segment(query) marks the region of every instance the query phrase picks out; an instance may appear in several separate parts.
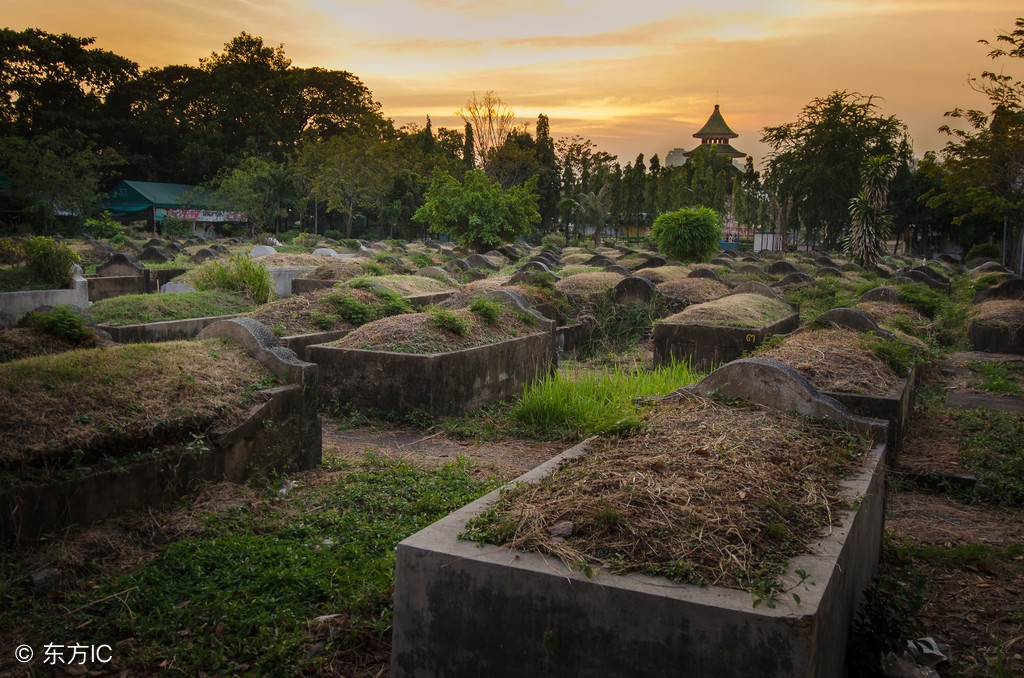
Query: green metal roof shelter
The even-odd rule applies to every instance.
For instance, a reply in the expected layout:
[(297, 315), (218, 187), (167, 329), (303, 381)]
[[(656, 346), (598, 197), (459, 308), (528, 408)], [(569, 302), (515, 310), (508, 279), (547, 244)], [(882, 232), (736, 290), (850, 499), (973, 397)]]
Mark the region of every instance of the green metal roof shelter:
[(201, 207), (205, 205), (194, 205), (182, 199), (183, 194), (196, 189), (195, 185), (132, 181), (121, 181), (100, 203), (100, 208), (109, 211), (113, 217), (118, 218), (135, 216), (153, 218), (155, 209), (174, 209), (192, 207)]

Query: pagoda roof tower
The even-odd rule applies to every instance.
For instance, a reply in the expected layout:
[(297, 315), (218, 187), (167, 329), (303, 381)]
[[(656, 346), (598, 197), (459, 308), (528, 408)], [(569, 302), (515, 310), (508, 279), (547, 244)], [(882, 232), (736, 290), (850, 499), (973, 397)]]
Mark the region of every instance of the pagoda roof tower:
[(694, 149), (685, 153), (685, 157), (690, 157), (699, 148), (709, 145), (717, 152), (732, 158), (744, 158), (747, 154), (737, 150), (730, 145), (729, 140), (740, 136), (729, 128), (720, 112), (719, 104), (716, 104), (713, 112), (705, 124), (693, 137), (701, 139), (701, 145)]

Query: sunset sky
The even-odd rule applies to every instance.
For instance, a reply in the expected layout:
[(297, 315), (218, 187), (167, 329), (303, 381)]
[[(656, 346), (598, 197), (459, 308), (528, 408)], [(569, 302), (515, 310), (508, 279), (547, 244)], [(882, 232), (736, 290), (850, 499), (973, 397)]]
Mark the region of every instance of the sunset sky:
[[(1024, 5), (1004, 0), (489, 0), (134, 0), (130, 3), (107, 0), (0, 0), (3, 25), (18, 30), (33, 26), (51, 32), (96, 37), (96, 45), (137, 61), (142, 68), (196, 63), (243, 31), (262, 37), (267, 44), (282, 45), (294, 65), (349, 70), (362, 79), (395, 123), (422, 122), (429, 113), (435, 127), (463, 125), (452, 113), (474, 93), (492, 89), (526, 122), (548, 114), (553, 136), (582, 135), (626, 163), (641, 153), (663, 157), (674, 147), (693, 148), (698, 142), (692, 137), (718, 103), (727, 122), (740, 136), (732, 145), (754, 157), (759, 169), (766, 149), (760, 142), (762, 128), (793, 121), (808, 102), (838, 89), (879, 96), (881, 114), (899, 117), (908, 124), (917, 154), (940, 149), (947, 139), (936, 130), (944, 123), (943, 112), (957, 107), (986, 109), (986, 98), (970, 89), (967, 78), (995, 66), (978, 40), (1011, 30)], [(1024, 78), (1024, 62), (1006, 71)]]

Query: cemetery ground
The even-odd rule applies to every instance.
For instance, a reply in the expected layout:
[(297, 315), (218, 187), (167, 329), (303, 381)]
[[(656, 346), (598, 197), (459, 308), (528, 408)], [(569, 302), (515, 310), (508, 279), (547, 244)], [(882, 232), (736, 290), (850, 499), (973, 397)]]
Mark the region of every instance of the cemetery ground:
[[(255, 479), (246, 485), (209, 483), (172, 509), (142, 513), (48, 536), (35, 546), (6, 552), (2, 560), (0, 646), (84, 643), (110, 644), (114, 660), (108, 664), (29, 674), (7, 653), (0, 660), (0, 675), (262, 675), (275, 668), (282, 675), (388, 676), (392, 556), (397, 542), (485, 492), (550, 458), (602, 423), (577, 421), (552, 435), (512, 417), (512, 404), (501, 404), (437, 425), (427, 420), (386, 421), (355, 414), (324, 414), (324, 465), (309, 472)], [(890, 484), (883, 561), (871, 595), (870, 617), (851, 641), (851, 661), (882, 649), (884, 641), (929, 635), (951, 646), (952, 663), (938, 667), (941, 676), (1007, 676), (1024, 674), (1024, 516), (1021, 511), (1024, 480), (1019, 468), (993, 472), (999, 464), (1014, 464), (1012, 452), (1024, 449), (1024, 422), (1019, 414), (952, 410), (942, 406), (945, 391), (969, 388), (963, 368), (972, 364), (972, 379), (1001, 380), (1011, 385), (1023, 382), (1019, 361), (981, 365), (993, 356), (968, 356), (956, 364), (938, 365), (923, 377), (908, 436)], [(560, 377), (578, 381), (652, 362), (650, 345), (625, 354), (562, 364)], [(34, 592), (23, 582), (23, 573), (58, 569), (60, 582), (39, 582)], [(988, 481), (981, 489), (960, 487), (952, 479), (969, 471)], [(938, 472), (937, 480), (912, 481), (927, 471)], [(977, 451), (972, 461), (961, 454), (967, 448)]]
[[(175, 506), (123, 516), (84, 529), (70, 528), (0, 553), (0, 671), (0, 675), (388, 675), (395, 544), (402, 539), (593, 434), (629, 435), (642, 424), (631, 398), (666, 393), (700, 378), (678, 363), (655, 369), (652, 341), (644, 339), (628, 350), (603, 351), (588, 360), (562, 360), (557, 376), (518, 398), (439, 423), (420, 415), (381, 420), (323, 401), (323, 465), (311, 471), (254, 477), (246, 484), (198, 484)], [(940, 676), (1024, 675), (1024, 460), (1024, 414), (947, 408), (946, 393), (1022, 392), (1024, 372), (1019, 356), (943, 353), (917, 375), (917, 399), (904, 445), (890, 477), (882, 564), (849, 647), (851, 675), (879, 675), (863, 669), (863, 661), (926, 634), (951, 646), (952, 662), (938, 667)], [(276, 336), (351, 327), (412, 310), (406, 299), (424, 285), (453, 286), (444, 278), (421, 278), (416, 290), (391, 290), (411, 267), (383, 250), (369, 259), (332, 264), (320, 277), (343, 286), (260, 306), (261, 319)], [(641, 255), (620, 250), (616, 260), (566, 249), (557, 283), (518, 285), (557, 312), (572, 310), (556, 297), (583, 299), (613, 293), (627, 263), (682, 304), (718, 297), (730, 288), (694, 274), (722, 276), (731, 286), (772, 282), (755, 269), (717, 260), (714, 271), (677, 266), (643, 267)], [(789, 296), (808, 323), (828, 308), (849, 306), (881, 280), (855, 272), (841, 273), (826, 261), (816, 282), (798, 281)], [(111, 662), (53, 668), (39, 662), (47, 645), (110, 645)], [(458, 306), (433, 307), (423, 319), (462, 334), (496, 312), (488, 302), (460, 311)], [(0, 352), (12, 360), (25, 353), (61, 353), (72, 345), (41, 343), (35, 330), (20, 328), (5, 335)], [(894, 332), (954, 334), (953, 315), (938, 314), (933, 322), (900, 312)], [(512, 284), (514, 265), (481, 280), (460, 279), (467, 292)], [(944, 296), (904, 282), (903, 293), (947, 309)], [(18, 664), (11, 650), (24, 644), (34, 648), (38, 660), (30, 668)], [(417, 266), (432, 268), (443, 256), (421, 251), (407, 257)], [(147, 304), (134, 312), (192, 315), (206, 310), (151, 308)], [(207, 299), (182, 294), (172, 303), (206, 308)], [(37, 409), (30, 399), (20, 404), (27, 427)], [(630, 304), (622, 308), (642, 311), (635, 320), (650, 327), (649, 309)], [(910, 350), (887, 356), (890, 363), (908, 359)], [(148, 403), (126, 401), (127, 411), (144, 410)], [(809, 353), (814, 349), (791, 342), (790, 351)], [(593, 325), (611, 335), (614, 325), (599, 321)], [(459, 277), (458, 260), (448, 260), (451, 275)], [(870, 312), (884, 325), (881, 305)], [(371, 334), (359, 341), (380, 344)]]

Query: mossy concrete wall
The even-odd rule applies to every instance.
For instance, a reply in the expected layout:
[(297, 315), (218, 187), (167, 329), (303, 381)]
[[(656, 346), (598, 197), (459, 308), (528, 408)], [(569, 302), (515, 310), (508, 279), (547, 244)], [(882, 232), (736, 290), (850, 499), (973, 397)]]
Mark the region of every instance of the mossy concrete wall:
[(319, 390), (321, 401), (346, 406), (362, 411), (374, 410), (383, 413), (425, 412), (437, 418), (459, 415), (492, 402), (519, 395), (528, 383), (551, 372), (555, 365), (553, 333), (546, 331), (493, 344), (434, 355), (409, 354), (315, 345), (306, 348), (306, 360), (319, 364)]
[(1024, 325), (998, 324), (992, 324), (982, 323), (976, 320), (972, 320), (969, 329), (969, 336), (973, 350), (997, 353), (1024, 354)]
[(150, 292), (149, 279), (145, 276), (110, 276), (106, 277), (94, 276), (87, 277), (89, 301), (93, 302), (124, 295), (145, 294)]

